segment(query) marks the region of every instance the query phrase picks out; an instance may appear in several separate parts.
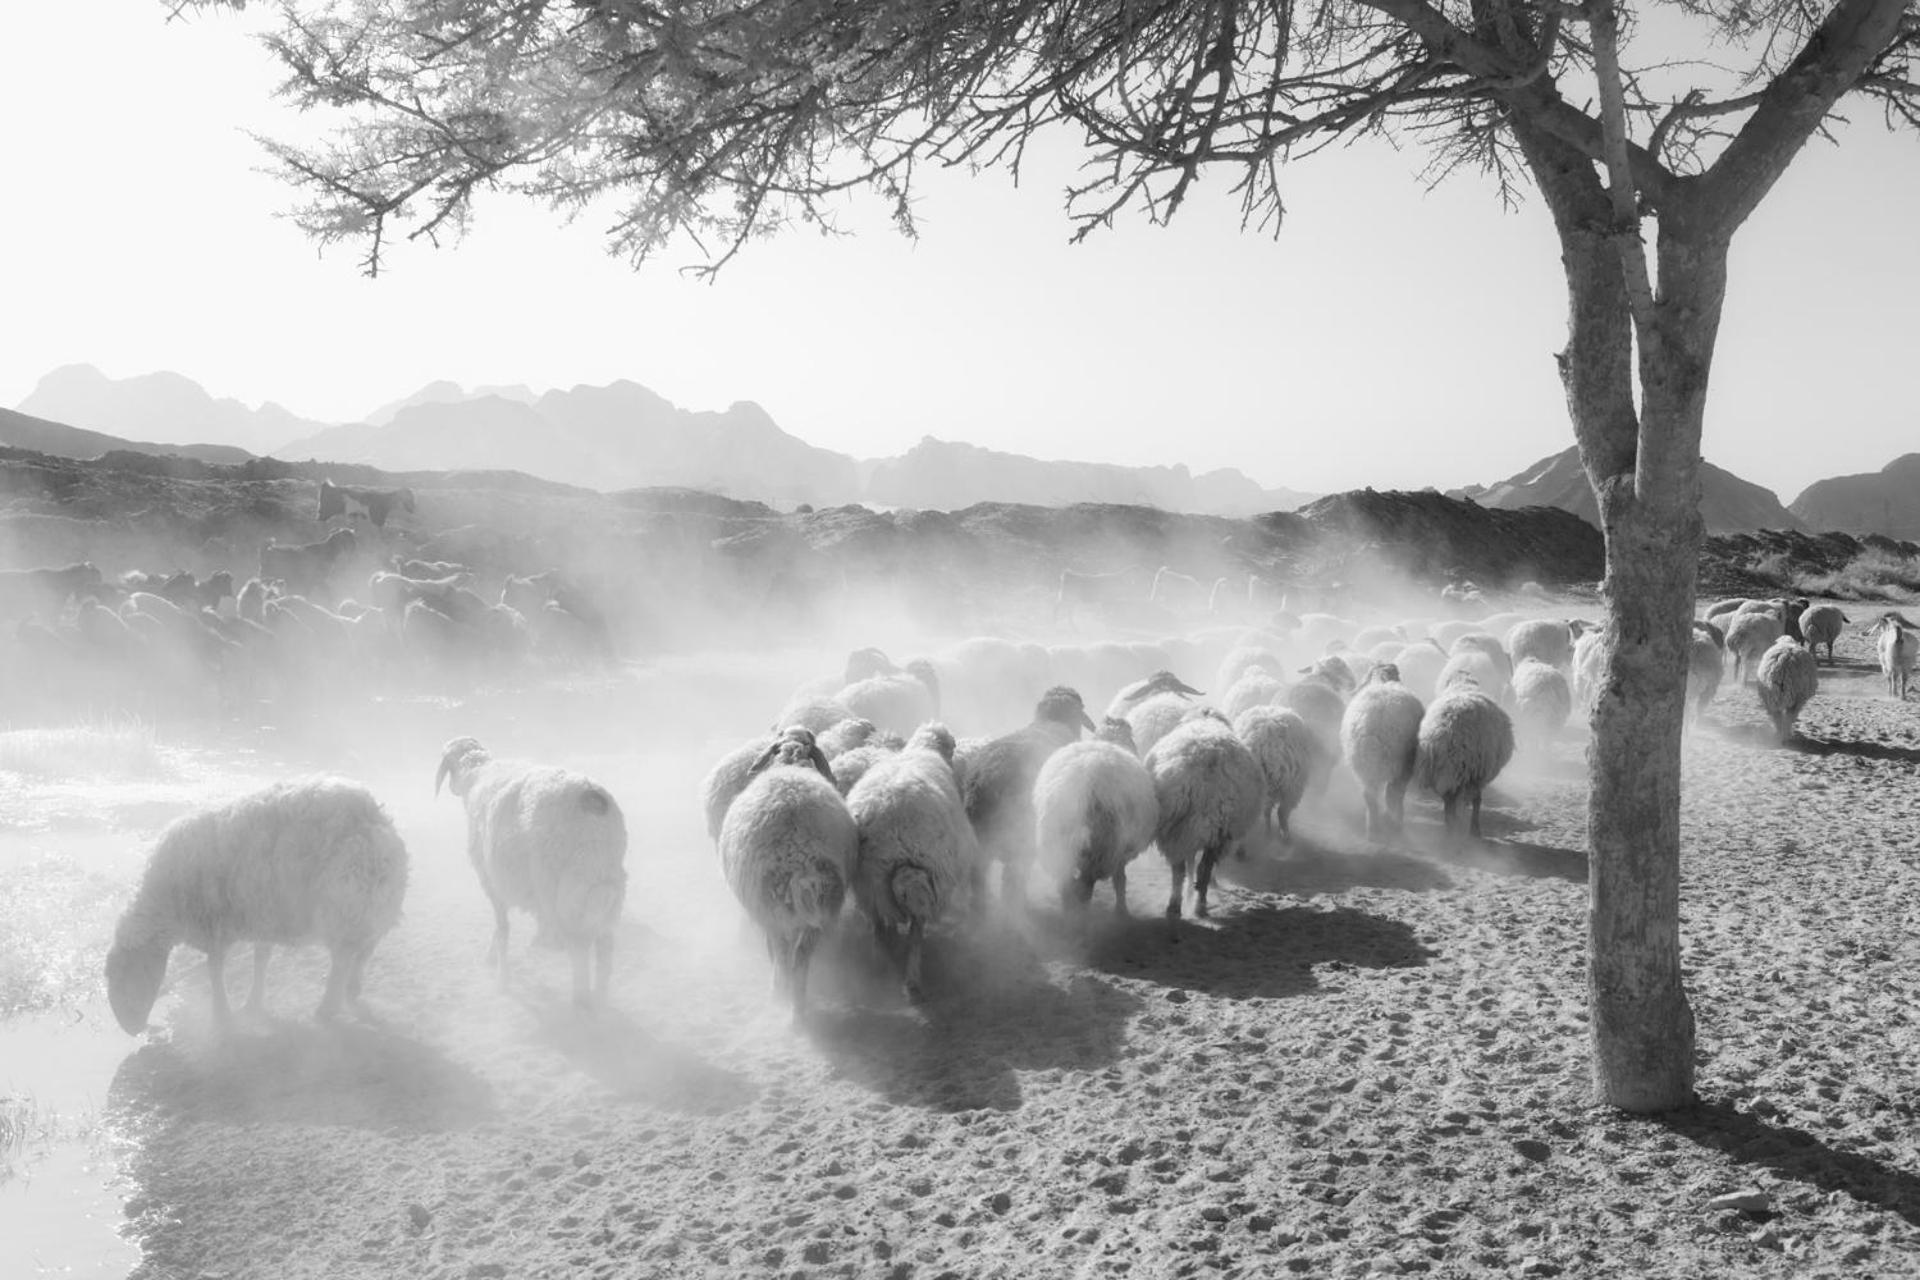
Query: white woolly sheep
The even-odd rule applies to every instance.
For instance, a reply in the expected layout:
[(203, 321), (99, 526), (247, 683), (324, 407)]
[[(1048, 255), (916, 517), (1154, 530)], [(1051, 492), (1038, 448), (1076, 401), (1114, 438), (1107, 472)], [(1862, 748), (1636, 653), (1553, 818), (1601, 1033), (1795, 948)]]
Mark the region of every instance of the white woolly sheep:
[(917, 731), (912, 746), (875, 764), (847, 794), (845, 802), (857, 828), (857, 853), (851, 885), (856, 904), (881, 935), (902, 928), (908, 932), (903, 981), (910, 1000), (921, 999), (921, 955), (925, 931), (943, 917), (962, 879), (978, 862), (977, 842), (952, 772), (953, 737), (945, 727), (934, 722)]
[(1576, 702), (1585, 716), (1591, 716), (1597, 704), (1605, 679), (1606, 668), (1611, 658), (1611, 643), (1605, 628), (1596, 628), (1581, 635), (1575, 642), (1574, 657), (1574, 690)]
[(1370, 653), (1383, 644), (1404, 645), (1408, 642), (1409, 637), (1404, 628), (1396, 625), (1371, 625), (1361, 629), (1352, 639), (1351, 648), (1362, 653)]
[(1570, 681), (1564, 671), (1537, 658), (1529, 657), (1521, 660), (1514, 667), (1512, 682), (1513, 719), (1517, 736), (1530, 745), (1545, 744), (1558, 735), (1570, 719), (1573, 699)]
[(844, 796), (849, 795), (853, 788), (874, 765), (897, 754), (900, 748), (883, 741), (875, 741), (840, 753), (830, 760), (831, 776), (837, 790)]
[(843, 753), (864, 745), (881, 734), (873, 721), (864, 718), (852, 717), (841, 721), (815, 734), (816, 742), (822, 753), (830, 762)]
[(1757, 692), (1761, 705), (1771, 720), (1779, 741), (1784, 744), (1791, 740), (1798, 716), (1817, 691), (1818, 681), (1818, 664), (1810, 649), (1788, 636), (1782, 636), (1762, 655), (1757, 668)]
[(1300, 672), (1308, 680), (1317, 679), (1330, 687), (1344, 699), (1349, 698), (1359, 686), (1360, 675), (1341, 653), (1320, 657)]
[(1419, 729), (1415, 779), (1442, 799), (1445, 825), (1449, 833), (1456, 831), (1459, 806), (1464, 799), (1470, 806), (1469, 832), (1475, 839), (1481, 835), (1480, 814), (1484, 790), (1510, 762), (1514, 749), (1513, 726), (1507, 714), (1491, 697), (1464, 683), (1443, 691), (1426, 710)]
[(816, 735), (824, 734), (846, 720), (858, 719), (850, 708), (837, 697), (825, 697), (817, 695), (805, 695), (790, 702), (783, 708), (774, 722), (775, 729), (779, 730), (791, 726), (801, 727)]
[(121, 1027), (135, 1034), (146, 1026), (174, 945), (184, 943), (206, 952), (215, 1018), (224, 1025), (230, 1017), (224, 986), (224, 961), (236, 942), (253, 943), (254, 976), (247, 1008), (262, 1010), (267, 966), (272, 945), (324, 944), (331, 954), (330, 971), (317, 1016), (329, 1020), (345, 1001), (359, 1001), (366, 963), (376, 944), (398, 921), (407, 880), (408, 854), (388, 815), (366, 788), (334, 777), (278, 783), (225, 804), (180, 818), (166, 829), (153, 850), (133, 900), (119, 921), (105, 965), (109, 1003)]
[(1783, 634), (1783, 625), (1780, 615), (1770, 609), (1751, 612), (1736, 612), (1727, 628), (1726, 635), (1727, 650), (1732, 659), (1732, 673), (1737, 684), (1744, 684), (1754, 680), (1759, 660)]
[(1286, 686), (1264, 669), (1255, 667), (1249, 670), (1228, 690), (1222, 700), (1221, 709), (1231, 720), (1250, 708), (1273, 703)]
[(1850, 620), (1838, 606), (1824, 603), (1808, 607), (1799, 619), (1802, 633), (1809, 648), (1818, 656), (1819, 645), (1825, 644), (1827, 648), (1827, 660), (1830, 665), (1834, 660), (1833, 645)]
[(283, 547), (270, 540), (262, 549), (260, 555), (260, 576), (264, 579), (282, 579), (293, 592), (306, 595), (323, 594), (338, 561), (352, 555), (357, 545), (354, 533), (345, 528), (336, 530), (321, 542)]
[(858, 855), (858, 829), (850, 810), (827, 778), (827, 765), (805, 730), (783, 736), (767, 748), (755, 766), (755, 777), (729, 808), (721, 830), (720, 849), (725, 876), (736, 897), (763, 932), (775, 973), (775, 989), (789, 992), (796, 1022), (805, 1017), (807, 977), (813, 952), (824, 933), (837, 920), (850, 887)]
[(1503, 683), (1511, 681), (1514, 660), (1495, 636), (1479, 631), (1475, 631), (1456, 637), (1449, 647), (1449, 656), (1457, 656), (1464, 653), (1477, 652), (1484, 654), (1493, 666)]
[(1503, 673), (1492, 657), (1478, 648), (1469, 647), (1453, 653), (1442, 668), (1437, 684), (1437, 694), (1442, 694), (1463, 681), (1471, 683), (1498, 703), (1507, 703), (1510, 695), (1510, 682), (1507, 674)]
[[(1098, 880), (1112, 881), (1116, 915), (1128, 915), (1126, 892), (1128, 864), (1154, 841), (1159, 820), (1153, 777), (1127, 744), (1099, 740), (1069, 744), (1046, 760), (1035, 782), (1036, 844), (1039, 863), (1059, 886), (1063, 910), (1084, 909)], [(1109, 718), (1101, 733), (1118, 735), (1126, 722)]]
[(1284, 690), (1273, 705), (1292, 710), (1302, 717), (1314, 733), (1322, 748), (1319, 767), (1312, 776), (1310, 787), (1317, 795), (1326, 786), (1333, 767), (1341, 758), (1340, 726), (1346, 707), (1346, 698), (1318, 677), (1308, 677)]
[(1343, 754), (1360, 782), (1366, 813), (1365, 820), (1368, 837), (1377, 839), (1403, 824), (1405, 791), (1412, 778), (1424, 706), (1418, 698), (1398, 681), (1398, 669), (1389, 664), (1376, 668), (1367, 684), (1358, 689), (1344, 711), (1339, 732)]
[(1439, 676), (1449, 657), (1438, 643), (1431, 640), (1421, 640), (1406, 645), (1390, 659), (1399, 670), (1401, 682), (1424, 702), (1430, 701), (1437, 691)]
[[(625, 899), (627, 834), (622, 811), (609, 792), (590, 778), (561, 768), (493, 758), (475, 738), (457, 736), (445, 746), (436, 775), (435, 795), (444, 782), (467, 809), (469, 856), (494, 911), (495, 927), (487, 958), (503, 988), (507, 979), (508, 909), (529, 911), (536, 921), (536, 943), (563, 946), (572, 959), (574, 1004), (581, 1007), (604, 1006), (610, 981), (613, 934)], [(589, 984), (589, 951), (593, 970)]]
[(1142, 757), (1163, 737), (1185, 719), (1187, 715), (1197, 704), (1182, 694), (1169, 692), (1153, 695), (1133, 705), (1124, 717)]
[(1213, 687), (1216, 691), (1229, 689), (1250, 669), (1260, 667), (1271, 673), (1281, 673), (1289, 668), (1279, 655), (1269, 648), (1243, 645), (1229, 651), (1218, 666)]
[(1304, 796), (1311, 778), (1331, 772), (1331, 757), (1323, 743), (1299, 713), (1288, 708), (1269, 705), (1250, 709), (1234, 720), (1234, 730), (1253, 755), (1262, 772), (1266, 793), (1261, 815), (1270, 829), (1276, 826), (1282, 835), (1290, 835), (1290, 817)]
[(1873, 630), (1876, 636), (1876, 652), (1886, 682), (1889, 695), (1902, 700), (1906, 698), (1911, 671), (1920, 655), (1920, 633), (1898, 614), (1889, 611), (1875, 623)]
[(1032, 723), (1018, 731), (988, 741), (956, 755), (963, 766), (962, 795), (978, 840), (979, 856), (971, 879), (977, 904), (983, 901), (986, 864), (997, 860), (1002, 864), (1002, 898), (1016, 906), (1024, 900), (1024, 881), (1031, 864), (1034, 832), (1033, 784), (1041, 768), (1054, 751), (1078, 739), (1081, 728), (1095, 729), (1078, 692), (1058, 685), (1046, 691), (1036, 706)]
[(1174, 874), (1166, 915), (1170, 920), (1180, 917), (1189, 863), (1199, 858), (1194, 874), (1195, 914), (1208, 916), (1207, 893), (1216, 862), (1238, 851), (1266, 807), (1266, 780), (1257, 760), (1231, 728), (1208, 715), (1195, 715), (1166, 736), (1149, 752), (1144, 763), (1153, 780), (1159, 814), (1155, 841)]
[(870, 720), (882, 730), (903, 735), (909, 735), (920, 725), (934, 719), (940, 712), (940, 694), (938, 678), (931, 664), (918, 660), (909, 664), (904, 673), (874, 675), (848, 685), (834, 697), (855, 716)]
[(1575, 634), (1567, 621), (1558, 619), (1530, 619), (1514, 623), (1505, 633), (1505, 650), (1515, 666), (1529, 657), (1564, 672), (1571, 671)]

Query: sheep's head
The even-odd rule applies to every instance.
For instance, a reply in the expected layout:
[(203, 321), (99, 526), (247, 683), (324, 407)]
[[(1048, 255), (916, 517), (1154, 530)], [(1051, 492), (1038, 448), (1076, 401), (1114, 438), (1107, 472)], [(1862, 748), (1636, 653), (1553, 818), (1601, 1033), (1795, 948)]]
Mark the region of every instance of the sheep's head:
[(472, 773), (489, 759), (489, 755), (476, 738), (463, 736), (450, 740), (444, 749), (435, 780), (435, 795), (438, 795), (442, 784), (446, 783), (454, 795), (464, 798), (470, 786)]
[(1138, 755), (1137, 744), (1129, 721), (1121, 717), (1105, 716), (1097, 733), (1097, 738), (1101, 741), (1122, 747), (1134, 754)]
[(145, 1028), (165, 976), (171, 943), (162, 939), (135, 945), (117, 941), (107, 955), (105, 973), (110, 1006), (119, 1024), (130, 1034), (137, 1034)]
[(1377, 664), (1370, 670), (1364, 684), (1375, 684), (1400, 683), (1401, 677), (1397, 664), (1390, 662), (1383, 662)]
[(1357, 685), (1354, 674), (1344, 661), (1334, 655), (1318, 659), (1310, 666), (1299, 669), (1307, 679), (1317, 679), (1343, 696), (1351, 695)]
[(951, 765), (957, 746), (955, 738), (946, 725), (930, 721), (920, 726), (906, 743), (906, 749), (932, 751), (940, 755), (944, 761)]
[(762, 753), (749, 768), (749, 777), (756, 776), (771, 767), (812, 767), (831, 783), (835, 779), (827, 758), (818, 746), (812, 732), (800, 726), (788, 726)]
[(1083, 699), (1077, 691), (1067, 686), (1054, 686), (1044, 693), (1036, 706), (1035, 721), (1056, 723), (1071, 729), (1076, 739), (1081, 727), (1093, 732), (1098, 728), (1085, 711)]

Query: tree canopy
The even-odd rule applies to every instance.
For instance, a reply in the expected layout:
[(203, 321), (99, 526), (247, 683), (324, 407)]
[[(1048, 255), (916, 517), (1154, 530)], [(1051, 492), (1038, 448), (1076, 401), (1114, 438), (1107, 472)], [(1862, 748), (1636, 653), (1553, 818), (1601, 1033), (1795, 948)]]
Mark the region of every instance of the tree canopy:
[(1610, 0), (912, 0), (286, 0), (269, 44), (288, 72), (283, 91), (303, 107), (337, 110), (340, 125), (318, 146), (268, 145), (307, 195), (298, 220), (322, 241), (365, 238), (370, 271), (393, 232), (433, 238), (464, 223), (477, 190), (505, 187), (573, 209), (611, 197), (621, 210), (609, 233), (616, 250), (643, 259), (681, 229), (701, 237), (717, 266), (753, 235), (800, 221), (832, 225), (841, 194), (865, 188), (886, 198), (901, 229), (913, 231), (913, 174), (925, 164), (1018, 167), (1039, 130), (1074, 129), (1086, 144), (1082, 177), (1066, 193), (1077, 236), (1131, 208), (1165, 221), (1209, 168), (1230, 178), (1247, 224), (1275, 230), (1283, 211), (1281, 164), (1346, 136), (1390, 132), (1428, 145), (1435, 175), (1463, 165), (1490, 171), (1509, 193), (1528, 183), (1516, 121), (1595, 164), (1605, 164), (1608, 106), (1620, 115), (1625, 175), (1641, 211), (1657, 214), (1689, 182), (1716, 189), (1734, 226), (1765, 193), (1770, 150), (1821, 125), (1841, 90), (1869, 100), (1892, 121), (1920, 124), (1914, 53), (1920, 46), (1920, 6), (1911, 0), (1670, 0), (1637, 6)]

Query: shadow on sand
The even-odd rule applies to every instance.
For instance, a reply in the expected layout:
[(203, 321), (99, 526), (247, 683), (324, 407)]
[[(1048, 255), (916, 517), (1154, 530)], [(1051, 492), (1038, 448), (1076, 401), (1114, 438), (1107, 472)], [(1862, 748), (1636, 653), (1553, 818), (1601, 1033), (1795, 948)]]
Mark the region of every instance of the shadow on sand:
[(1893, 744), (1877, 740), (1852, 740), (1811, 737), (1798, 733), (1788, 745), (1789, 749), (1805, 754), (1822, 757), (1837, 755), (1846, 755), (1864, 759), (1882, 760), (1908, 764), (1920, 763), (1920, 748)]
[(1077, 973), (1057, 981), (1022, 932), (1002, 924), (988, 924), (975, 931), (929, 937), (922, 966), (927, 1000), (916, 1010), (900, 995), (898, 966), (858, 930), (841, 931), (817, 964), (819, 995), (802, 1030), (838, 1074), (895, 1102), (942, 1111), (1011, 1110), (1023, 1105), (1018, 1070), (1096, 1070), (1117, 1061), (1127, 1023), (1142, 1005), (1138, 998), (1097, 977)]
[(538, 1038), (621, 1098), (676, 1112), (711, 1115), (727, 1112), (751, 1102), (760, 1092), (748, 1079), (659, 1038), (616, 1007), (585, 1015), (571, 1007), (570, 994), (541, 991), (519, 997), (535, 1020)]
[(1454, 883), (1443, 869), (1424, 859), (1379, 845), (1355, 847), (1317, 835), (1296, 834), (1290, 845), (1264, 845), (1240, 859), (1229, 859), (1219, 867), (1219, 875), (1229, 882), (1256, 891), (1307, 896), (1338, 893), (1361, 887), (1420, 892), (1451, 889)]
[(1085, 963), (1102, 972), (1232, 999), (1291, 997), (1317, 990), (1314, 965), (1335, 964), (1361, 968), (1400, 968), (1421, 966), (1432, 954), (1404, 923), (1347, 907), (1326, 911), (1261, 901), (1243, 905), (1223, 898), (1210, 919), (1168, 921), (1159, 916), (1118, 921), (1091, 939)]
[(1773, 1123), (1721, 1101), (1705, 1101), (1658, 1118), (1657, 1123), (1705, 1147), (1720, 1151), (1742, 1164), (1765, 1168), (1828, 1192), (1839, 1192), (1900, 1216), (1911, 1225), (1920, 1226), (1920, 1177), (1860, 1154), (1835, 1149), (1813, 1134), (1795, 1127)]
[(108, 1093), (109, 1105), (141, 1120), (240, 1125), (275, 1124), (439, 1131), (467, 1128), (488, 1118), (494, 1110), (491, 1089), (480, 1077), (425, 1044), (373, 1025), (276, 1023), (263, 1034), (237, 1030), (226, 1037), (150, 1043), (130, 1055), (117, 1071)]

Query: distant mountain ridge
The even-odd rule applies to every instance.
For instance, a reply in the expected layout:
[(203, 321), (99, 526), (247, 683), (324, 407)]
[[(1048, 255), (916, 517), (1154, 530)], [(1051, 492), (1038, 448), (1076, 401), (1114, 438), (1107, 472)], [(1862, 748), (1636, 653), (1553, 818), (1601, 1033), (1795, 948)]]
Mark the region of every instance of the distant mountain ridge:
[(1899, 539), (1920, 540), (1920, 452), (1897, 457), (1878, 472), (1835, 477), (1813, 483), (1790, 504), (1790, 510), (1813, 527), (1859, 534), (1876, 533)]
[[(1486, 486), (1470, 486), (1449, 492), (1449, 496), (1470, 498), (1483, 506), (1510, 510), (1539, 504), (1569, 511), (1599, 527), (1597, 502), (1574, 445), (1508, 478)], [(1772, 529), (1806, 532), (1809, 527), (1783, 505), (1773, 492), (1703, 460), (1701, 466), (1702, 497), (1701, 510), (1708, 535)]]
[(16, 411), (0, 409), (0, 445), (74, 459), (93, 459), (115, 450), (160, 456), (176, 454), (203, 462), (236, 466), (254, 455), (234, 446), (203, 444), (167, 444), (131, 440), (40, 418)]
[[(537, 393), (524, 386), (467, 387), (440, 380), (374, 410), (361, 422), (330, 426), (302, 419), (271, 403), (255, 409), (214, 397), (186, 378), (170, 372), (114, 381), (89, 366), (70, 366), (48, 375), (23, 404), (23, 411), (119, 436), (134, 428), (163, 442), (188, 435), (227, 446), (242, 437), (268, 443), (239, 446), (257, 454), (370, 466), (386, 471), (505, 470), (602, 491), (649, 487), (700, 489), (744, 500), (824, 507), (859, 503), (947, 511), (985, 501), (1064, 505), (1082, 502), (1145, 504), (1187, 513), (1236, 516), (1296, 508), (1316, 495), (1261, 486), (1235, 469), (1193, 473), (1183, 465), (1136, 467), (1064, 460), (1052, 461), (927, 438), (899, 457), (863, 460), (817, 447), (785, 431), (758, 405), (742, 400), (719, 412), (684, 410), (632, 380)], [(102, 444), (77, 438), (35, 446), (71, 456), (93, 456)]]

